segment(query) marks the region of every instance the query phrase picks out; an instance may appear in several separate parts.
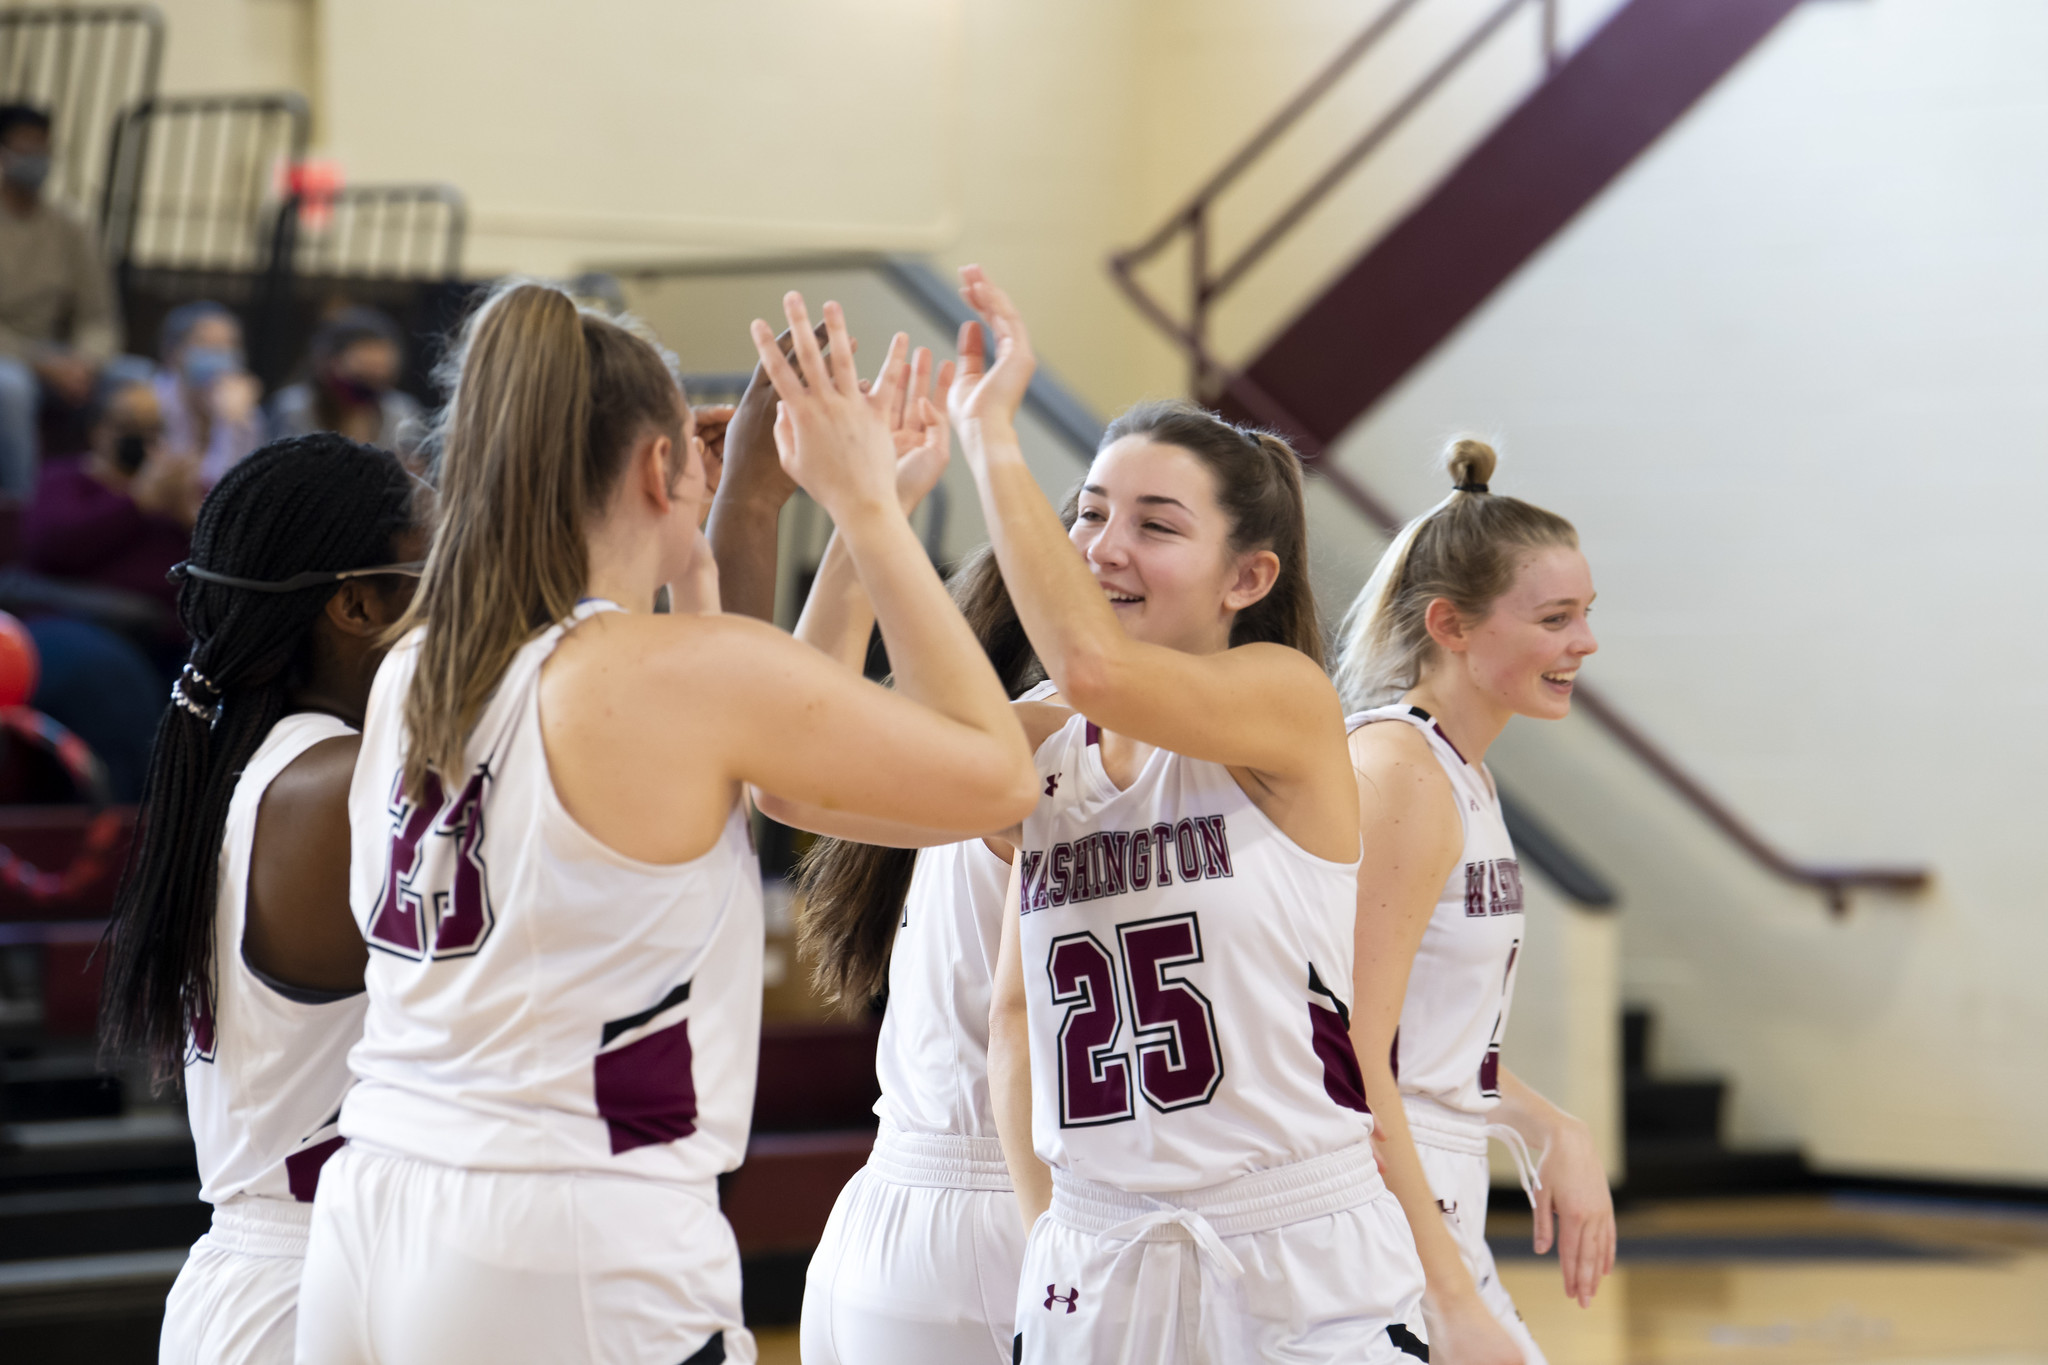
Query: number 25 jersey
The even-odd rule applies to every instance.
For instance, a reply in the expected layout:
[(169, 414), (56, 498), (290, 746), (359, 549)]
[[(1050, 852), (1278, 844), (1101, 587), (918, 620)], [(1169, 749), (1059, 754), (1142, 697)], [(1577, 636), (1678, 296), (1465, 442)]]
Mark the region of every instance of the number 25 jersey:
[(1262, 813), (1222, 765), (1157, 749), (1126, 790), (1117, 790), (1102, 765), (1097, 727), (1079, 715), (1039, 746), (1037, 761), (1044, 796), (1024, 824), (1019, 852), (1020, 944), (1028, 1007), (1035, 1149), (1044, 1161), (1083, 1177), (1138, 1192), (1188, 1191), (1321, 1155), (1365, 1140), (1372, 1127), (1348, 1033), (1357, 862), (1333, 863), (1302, 850)]

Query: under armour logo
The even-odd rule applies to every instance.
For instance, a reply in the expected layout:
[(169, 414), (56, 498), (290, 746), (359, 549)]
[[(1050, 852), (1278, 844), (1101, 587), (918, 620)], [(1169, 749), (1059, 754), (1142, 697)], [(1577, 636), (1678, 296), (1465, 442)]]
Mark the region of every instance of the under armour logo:
[(1055, 1284), (1048, 1284), (1044, 1308), (1051, 1310), (1055, 1302), (1065, 1303), (1066, 1312), (1071, 1315), (1077, 1311), (1078, 1287), (1071, 1289), (1069, 1293), (1063, 1296), (1057, 1293)]
[(1061, 775), (1056, 773), (1047, 777), (1044, 794), (1049, 797), (1055, 795), (1057, 786)]
[(1480, 806), (1475, 799), (1468, 798), (1468, 803), (1472, 811), (1476, 812), (1480, 810)]
[(1441, 1212), (1450, 1217), (1456, 1217), (1458, 1208), (1457, 1200), (1437, 1200), (1438, 1206)]

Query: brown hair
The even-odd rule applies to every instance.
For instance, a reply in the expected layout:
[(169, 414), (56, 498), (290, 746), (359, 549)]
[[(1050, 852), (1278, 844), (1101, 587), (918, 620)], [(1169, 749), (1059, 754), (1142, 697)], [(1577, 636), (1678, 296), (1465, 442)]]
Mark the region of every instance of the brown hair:
[[(914, 873), (915, 851), (821, 837), (804, 855), (795, 874), (801, 901), (796, 923), (799, 955), (812, 959), (814, 986), (827, 1001), (851, 1012), (863, 1007), (880, 994), (885, 984), (895, 928)], [(950, 593), (1012, 699), (1044, 680), (1045, 675), (1018, 618), (990, 547), (983, 546), (966, 557), (947, 580)], [(1078, 499), (1070, 497), (1061, 519), (1071, 527)]]
[(535, 633), (569, 614), (584, 589), (588, 572), (586, 536), (615, 487), (631, 444), (650, 426), (674, 440), (671, 476), (685, 465), (678, 383), (672, 366), (650, 340), (576, 304), (556, 288), (528, 282), (502, 284), (470, 318), (458, 343), (459, 368), (443, 423), (438, 461), (439, 503), (433, 539), (419, 588), (394, 637), (424, 624), (416, 671), (405, 701), (406, 789), (417, 794), (430, 767), (450, 776), (461, 771), (468, 734), (514, 655)]
[(1215, 476), (1217, 502), (1232, 520), (1231, 549), (1237, 552), (1269, 548), (1279, 560), (1280, 573), (1270, 592), (1235, 616), (1230, 639), (1232, 647), (1261, 640), (1290, 646), (1324, 665), (1323, 634), (1308, 573), (1306, 515), (1299, 457), (1286, 440), (1270, 432), (1237, 426), (1183, 399), (1140, 403), (1116, 418), (1104, 432), (1098, 449), (1132, 436), (1185, 449)]
[(1510, 588), (1525, 552), (1555, 546), (1577, 548), (1576, 529), (1564, 518), (1519, 499), (1491, 494), (1487, 487), (1497, 463), (1497, 453), (1483, 441), (1462, 437), (1449, 446), (1441, 459), (1455, 489), (1444, 501), (1409, 523), (1395, 537), (1350, 608), (1339, 631), (1339, 657), (1333, 675), (1348, 710), (1360, 710), (1392, 702), (1417, 683), (1435, 648), (1425, 625), (1430, 602), (1444, 598), (1468, 621), (1484, 620), (1498, 598)]

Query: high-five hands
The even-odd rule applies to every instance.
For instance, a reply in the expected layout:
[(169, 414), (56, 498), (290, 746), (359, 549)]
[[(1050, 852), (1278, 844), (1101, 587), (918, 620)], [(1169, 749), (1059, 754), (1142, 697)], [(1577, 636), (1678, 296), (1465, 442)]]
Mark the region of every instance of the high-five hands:
[(896, 508), (897, 451), (890, 418), (901, 406), (909, 368), (902, 363), (909, 341), (903, 333), (893, 338), (879, 381), (863, 394), (854, 372), (853, 349), (841, 307), (835, 301), (824, 304), (824, 324), (830, 349), (845, 363), (828, 366), (814, 334), (802, 296), (792, 290), (783, 298), (793, 355), (784, 357), (767, 322), (756, 319), (750, 329), (762, 364), (780, 400), (774, 431), (779, 460), (784, 470), (840, 523), (880, 507)]
[(949, 432), (947, 420), (931, 398), (935, 388), (942, 400), (951, 385), (955, 366), (951, 360), (939, 365), (935, 380), (932, 371), (933, 355), (928, 348), (918, 347), (909, 363), (907, 381), (896, 385), (896, 403), (890, 415), (891, 432), (897, 456), (896, 490), (903, 510), (908, 516), (934, 488), (943, 474), (949, 459)]
[(961, 296), (985, 321), (995, 337), (995, 359), (990, 363), (981, 328), (970, 322), (960, 328), (958, 365), (952, 383), (947, 390), (947, 408), (971, 451), (984, 427), (1011, 429), (1037, 363), (1024, 322), (1006, 293), (989, 279), (979, 266), (963, 267)]

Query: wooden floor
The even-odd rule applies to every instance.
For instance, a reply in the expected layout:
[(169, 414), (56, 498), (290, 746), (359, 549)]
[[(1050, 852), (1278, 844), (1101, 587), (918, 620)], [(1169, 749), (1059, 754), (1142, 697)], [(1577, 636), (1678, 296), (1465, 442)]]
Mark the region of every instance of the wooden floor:
[[(1503, 1259), (1500, 1274), (1554, 1365), (2048, 1365), (2048, 1208), (1984, 1207), (1916, 1199), (1816, 1197), (1678, 1202), (1637, 1207), (1622, 1217), (1622, 1263), (1587, 1311), (1564, 1299), (1554, 1260)], [(794, 1329), (760, 1333), (762, 1365), (797, 1365)], [(1527, 1213), (1494, 1218), (1495, 1245), (1527, 1238)]]

